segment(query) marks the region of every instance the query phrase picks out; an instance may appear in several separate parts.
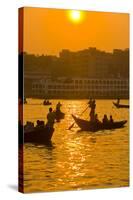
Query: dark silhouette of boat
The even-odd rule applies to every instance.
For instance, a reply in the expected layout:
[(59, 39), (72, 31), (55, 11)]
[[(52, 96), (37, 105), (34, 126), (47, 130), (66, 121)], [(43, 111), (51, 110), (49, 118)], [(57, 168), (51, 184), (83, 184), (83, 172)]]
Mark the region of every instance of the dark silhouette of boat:
[(53, 104), (50, 102), (43, 102), (44, 107), (45, 106), (49, 106)]
[(113, 102), (114, 106), (117, 108), (129, 108), (129, 105), (120, 104)]
[(48, 101), (44, 101), (43, 104), (44, 105), (51, 105), (52, 103)]
[(61, 121), (59, 120), (64, 119), (65, 115), (65, 113), (64, 113), (60, 111), (61, 112), (54, 111), (55, 115), (55, 119), (58, 121)]
[(21, 131), (19, 128), (19, 142), (20, 144), (27, 143), (33, 143), (46, 144), (50, 144), (54, 131), (54, 128), (47, 128), (49, 127), (40, 128), (40, 129), (35, 127), (33, 130), (25, 132), (27, 131), (24, 131), (23, 133), (23, 127), (21, 127)]
[(73, 115), (72, 114), (73, 119), (74, 119), (76, 124), (80, 127), (80, 129), (84, 131), (88, 131), (95, 132), (101, 130), (105, 130), (116, 129), (124, 127), (125, 123), (126, 125), (127, 120), (119, 121), (111, 123), (112, 122), (106, 123), (108, 124), (98, 123), (93, 123), (89, 121), (81, 119)]

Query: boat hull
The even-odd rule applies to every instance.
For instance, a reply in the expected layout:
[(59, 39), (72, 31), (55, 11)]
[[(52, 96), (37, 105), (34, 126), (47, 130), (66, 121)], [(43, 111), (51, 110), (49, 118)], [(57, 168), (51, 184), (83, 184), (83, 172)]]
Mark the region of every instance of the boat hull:
[(34, 130), (29, 132), (24, 132), (24, 134), (22, 130), (21, 129), (20, 134), (21, 134), (19, 138), (19, 140), (20, 138), (19, 143), (23, 144), (21, 143), (33, 143), (46, 144), (50, 143), (53, 135), (54, 129), (55, 128), (51, 128), (51, 129), (45, 127), (45, 128), (40, 129), (40, 130), (35, 128)]
[(112, 123), (102, 124), (104, 123), (93, 123), (89, 121), (84, 120), (76, 117), (77, 116), (72, 115), (72, 116), (76, 123), (79, 127), (80, 129), (84, 131), (88, 131), (95, 132), (101, 130), (107, 130), (116, 129), (124, 127), (124, 125), (125, 125), (127, 121), (126, 120), (122, 121), (120, 121)]
[(63, 112), (56, 112), (55, 110), (54, 114), (55, 112), (55, 119), (58, 121), (62, 119), (64, 119), (65, 115)]
[(129, 105), (126, 105), (118, 104), (114, 102), (113, 103), (116, 108), (129, 108)]
[(43, 103), (44, 106), (51, 105), (53, 104), (51, 103)]

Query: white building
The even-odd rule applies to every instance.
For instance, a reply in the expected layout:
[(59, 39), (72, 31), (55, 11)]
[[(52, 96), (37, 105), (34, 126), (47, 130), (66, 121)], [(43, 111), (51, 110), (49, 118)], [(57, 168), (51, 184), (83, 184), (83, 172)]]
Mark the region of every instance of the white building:
[(32, 94), (34, 97), (49, 98), (90, 98), (88, 97), (97, 98), (128, 98), (129, 96), (129, 80), (127, 79), (123, 79), (119, 78), (115, 79), (97, 79), (77, 78), (69, 79), (65, 77), (61, 77), (57, 79), (53, 79), (49, 77), (38, 81), (33, 82), (32, 87)]

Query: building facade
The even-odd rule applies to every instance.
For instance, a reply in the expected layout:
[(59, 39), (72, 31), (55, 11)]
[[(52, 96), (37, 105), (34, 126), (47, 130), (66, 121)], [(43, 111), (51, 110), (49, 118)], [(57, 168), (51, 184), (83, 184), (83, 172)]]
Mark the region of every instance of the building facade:
[(44, 98), (68, 98), (72, 99), (78, 98), (76, 99), (85, 98), (91, 98), (89, 97), (96, 98), (129, 98), (129, 83), (128, 79), (115, 78), (111, 79), (107, 78), (102, 79), (78, 78), (69, 79), (64, 77), (57, 78), (55, 79), (51, 78), (47, 78), (45, 77), (44, 79), (33, 82), (32, 87), (32, 95), (33, 97)]
[(43, 55), (39, 56), (27, 54), (24, 54), (24, 80), (25, 96), (28, 97), (34, 96), (41, 97), (46, 96), (54, 98), (84, 98), (92, 96), (100, 98), (117, 98), (118, 96), (122, 98), (128, 98), (129, 94), (129, 87), (128, 83), (129, 77), (129, 49), (125, 49), (123, 50), (119, 49), (115, 49), (111, 52), (102, 51), (92, 47), (85, 49), (74, 52), (67, 49), (63, 49), (63, 50), (59, 52), (59, 56), (53, 56)]

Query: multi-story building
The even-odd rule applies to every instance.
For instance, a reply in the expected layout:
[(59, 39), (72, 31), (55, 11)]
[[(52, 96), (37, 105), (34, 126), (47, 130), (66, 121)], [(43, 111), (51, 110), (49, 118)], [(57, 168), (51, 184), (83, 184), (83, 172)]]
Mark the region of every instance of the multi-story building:
[(90, 98), (88, 97), (97, 98), (128, 98), (129, 96), (129, 84), (128, 79), (122, 79), (118, 78), (112, 79), (106, 78), (102, 79), (78, 78), (69, 79), (64, 77), (57, 78), (59, 79), (46, 78), (39, 81), (35, 81), (32, 85), (32, 94), (34, 97), (47, 98)]
[(64, 70), (65, 74), (71, 76), (72, 74), (72, 77), (76, 76), (93, 78), (105, 78), (103, 77), (111, 78), (126, 77), (127, 79), (129, 68), (129, 49), (122, 50), (116, 49), (113, 50), (113, 52), (107, 52), (99, 50), (95, 48), (89, 48), (87, 49), (82, 50), (75, 52), (73, 52), (69, 50), (62, 50), (59, 55), (59, 64), (61, 67), (60, 71)]
[[(61, 51), (58, 56), (37, 56), (28, 54), (24, 54), (24, 72), (25, 96), (28, 97), (32, 96), (33, 94), (39, 96), (43, 96), (47, 95), (55, 98), (59, 96), (60, 97), (67, 97), (71, 98), (80, 97), (96, 96), (100, 98), (107, 97), (117, 97), (115, 96), (128, 97), (128, 87), (127, 83), (129, 79), (129, 49), (122, 50), (120, 49), (114, 49), (113, 52), (107, 52), (96, 49), (97, 48), (89, 48), (74, 52), (66, 49)], [(69, 83), (65, 83), (60, 80), (67, 80), (68, 78), (72, 81)], [(54, 81), (49, 77), (53, 77), (57, 78)], [(62, 77), (68, 77), (66, 78), (60, 78)]]

